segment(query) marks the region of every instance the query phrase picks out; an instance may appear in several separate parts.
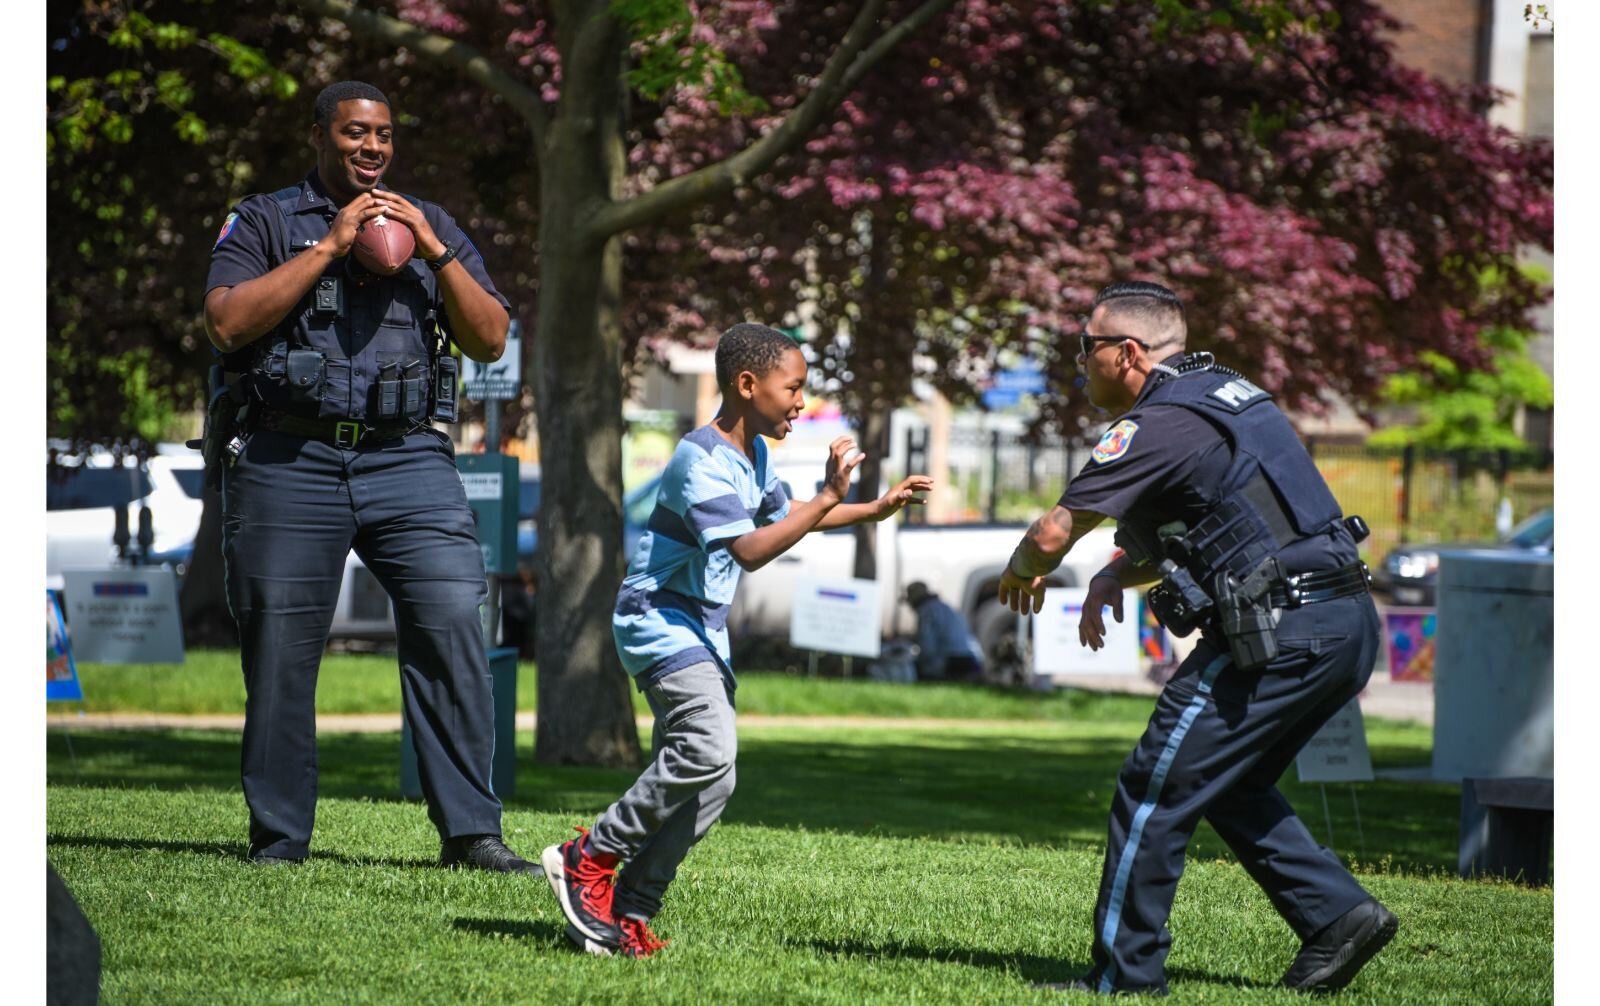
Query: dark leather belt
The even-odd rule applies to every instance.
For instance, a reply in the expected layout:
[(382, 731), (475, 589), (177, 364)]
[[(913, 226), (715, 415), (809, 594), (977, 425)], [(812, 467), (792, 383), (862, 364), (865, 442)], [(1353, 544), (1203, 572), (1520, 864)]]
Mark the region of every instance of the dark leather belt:
[(1364, 563), (1358, 562), (1335, 570), (1303, 573), (1286, 576), (1282, 584), (1272, 586), (1270, 590), (1270, 603), (1273, 607), (1294, 609), (1304, 605), (1365, 593), (1370, 589), (1371, 576)]
[(325, 442), (343, 449), (350, 449), (362, 443), (373, 443), (397, 439), (423, 424), (414, 420), (397, 420), (372, 426), (356, 420), (311, 419), (284, 413), (264, 412), (255, 423), (255, 428)]

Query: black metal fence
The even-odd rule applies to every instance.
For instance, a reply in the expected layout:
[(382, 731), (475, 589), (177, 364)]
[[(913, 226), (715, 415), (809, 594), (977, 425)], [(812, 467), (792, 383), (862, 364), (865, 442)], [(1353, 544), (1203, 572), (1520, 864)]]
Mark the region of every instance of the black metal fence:
[[(1519, 521), (1554, 502), (1554, 452), (1389, 450), (1311, 440), (1306, 445), (1346, 514), (1361, 514), (1374, 530), (1363, 551), (1376, 559), (1402, 541), (1493, 540), (1502, 501), (1509, 502), (1512, 519)], [(1027, 522), (1037, 517), (1058, 500), (1069, 478), (1087, 462), (1092, 443), (1053, 439), (1033, 440), (1013, 432), (952, 428), (943, 446), (946, 464), (942, 488), (948, 495), (942, 518), (948, 521)], [(935, 449), (927, 427), (906, 431), (906, 471), (928, 471)], [(908, 511), (906, 520), (927, 521), (927, 513), (919, 508)]]

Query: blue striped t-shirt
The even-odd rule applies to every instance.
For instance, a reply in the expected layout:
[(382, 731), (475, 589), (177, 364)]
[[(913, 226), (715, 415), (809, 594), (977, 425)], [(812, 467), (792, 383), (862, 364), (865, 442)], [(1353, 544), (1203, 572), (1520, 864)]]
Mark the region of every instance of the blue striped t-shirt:
[(614, 609), (613, 632), (624, 667), (641, 687), (685, 666), (708, 661), (716, 662), (732, 678), (727, 618), (742, 569), (726, 547), (731, 540), (783, 518), (789, 511), (789, 499), (771, 467), (765, 442), (757, 437), (754, 464), (710, 424), (692, 431), (680, 441), (664, 473), (652, 515), (634, 551)]

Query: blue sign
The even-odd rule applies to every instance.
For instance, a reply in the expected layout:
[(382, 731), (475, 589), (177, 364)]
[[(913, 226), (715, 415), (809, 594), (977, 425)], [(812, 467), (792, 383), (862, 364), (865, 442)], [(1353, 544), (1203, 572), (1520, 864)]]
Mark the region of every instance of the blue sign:
[(83, 694), (76, 670), (57, 592), (47, 589), (47, 701), (83, 701)]
[(991, 388), (984, 391), (982, 395), (982, 401), (985, 407), (991, 410), (997, 410), (1017, 406), (1021, 402), (1022, 393), (1015, 390), (995, 388)]
[(1047, 387), (1045, 374), (1038, 364), (1029, 362), (1014, 368), (1000, 371), (995, 377), (992, 387), (997, 390), (1018, 392), (1022, 394), (1035, 395), (1043, 394)]

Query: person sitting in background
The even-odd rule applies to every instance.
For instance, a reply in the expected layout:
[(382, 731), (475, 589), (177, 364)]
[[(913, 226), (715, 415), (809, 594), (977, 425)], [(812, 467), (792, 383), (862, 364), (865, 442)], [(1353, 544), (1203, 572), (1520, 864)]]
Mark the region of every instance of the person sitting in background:
[(982, 649), (968, 628), (962, 616), (930, 590), (923, 582), (917, 581), (906, 586), (905, 600), (917, 615), (918, 677), (922, 680), (971, 681), (981, 680), (983, 669)]
[(520, 563), (518, 569), (518, 582), (506, 583), (502, 589), (501, 609), (502, 613), (502, 646), (516, 648), (521, 659), (533, 659), (535, 652), (536, 613), (537, 607), (537, 576), (526, 563)]

